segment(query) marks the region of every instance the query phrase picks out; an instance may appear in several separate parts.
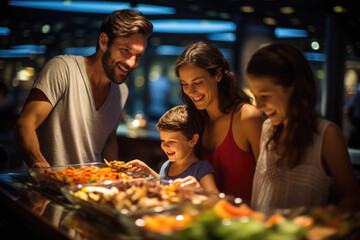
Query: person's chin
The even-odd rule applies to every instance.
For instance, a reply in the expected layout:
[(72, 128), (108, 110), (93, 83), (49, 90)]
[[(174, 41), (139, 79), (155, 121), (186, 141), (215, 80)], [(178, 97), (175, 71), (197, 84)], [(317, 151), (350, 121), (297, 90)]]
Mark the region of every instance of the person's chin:
[(196, 103), (197, 102), (193, 102), (196, 108), (196, 109), (201, 110), (205, 110), (206, 109), (205, 104), (204, 104), (200, 102)]
[(277, 126), (281, 124), (283, 122), (278, 120), (280, 119), (273, 118), (270, 118), (271, 123), (273, 126)]

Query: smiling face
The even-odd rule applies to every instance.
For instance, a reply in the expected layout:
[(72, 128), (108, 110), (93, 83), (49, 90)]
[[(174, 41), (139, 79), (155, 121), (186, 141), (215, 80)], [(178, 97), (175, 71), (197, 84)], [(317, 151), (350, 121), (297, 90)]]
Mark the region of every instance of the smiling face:
[[(147, 43), (146, 38), (142, 35), (137, 33), (127, 37), (119, 37), (114, 40), (106, 49), (102, 58), (102, 63), (105, 73), (110, 80), (118, 84), (120, 84), (125, 81), (126, 78), (131, 71), (139, 65), (141, 58), (145, 51)], [(106, 34), (102, 33), (100, 37), (105, 39), (104, 44), (108, 42)]]
[(218, 106), (218, 88), (217, 84), (221, 79), (221, 73), (218, 72), (217, 76), (212, 76), (208, 71), (202, 68), (192, 64), (185, 64), (178, 70), (182, 88), (184, 92), (193, 102), (195, 106), (198, 110), (202, 110)]
[(272, 125), (278, 125), (282, 123), (285, 125), (287, 124), (289, 110), (288, 110), (290, 98), (292, 91), (292, 87), (286, 88), (280, 85), (275, 85), (272, 80), (268, 77), (256, 77), (251, 75), (247, 75), (247, 79), (251, 92), (254, 94), (257, 108), (265, 113), (271, 121)]
[(161, 130), (160, 132), (159, 130), (161, 142), (161, 147), (168, 157), (170, 161), (174, 162), (177, 161), (185, 161), (195, 154), (194, 151), (194, 147), (197, 142), (199, 135), (198, 134), (194, 134), (193, 139), (189, 140), (183, 135), (181, 131), (165, 131)]

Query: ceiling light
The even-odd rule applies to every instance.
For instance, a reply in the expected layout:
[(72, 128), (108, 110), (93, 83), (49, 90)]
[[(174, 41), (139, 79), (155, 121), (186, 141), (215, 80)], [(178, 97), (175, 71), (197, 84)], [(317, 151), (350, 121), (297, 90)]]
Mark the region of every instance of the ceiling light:
[(51, 29), (50, 25), (48, 24), (44, 24), (41, 29), (41, 32), (45, 34), (49, 33)]
[(296, 18), (291, 18), (290, 21), (293, 25), (300, 25), (301, 23), (300, 19)]
[(154, 32), (169, 33), (178, 33), (191, 34), (195, 33), (199, 34), (206, 33), (227, 32), (236, 31), (236, 24), (230, 21), (206, 20), (198, 20), (182, 19), (174, 20), (153, 20), (151, 21), (154, 27)]
[(213, 34), (208, 34), (207, 37), (209, 40), (216, 41), (234, 42), (235, 42), (236, 38), (235, 34), (233, 33), (211, 33)]
[(308, 37), (307, 31), (305, 30), (300, 29), (282, 28), (275, 28), (274, 32), (276, 37), (279, 38), (295, 38), (304, 37)]
[(320, 46), (320, 45), (317, 41), (313, 41), (312, 43), (311, 41), (311, 48), (314, 50), (319, 50)]
[(130, 3), (126, 2), (95, 1), (29, 1), (15, 1), (9, 1), (8, 5), (11, 6), (23, 7), (41, 9), (60, 11), (78, 12), (97, 13), (103, 13), (107, 14), (112, 12), (116, 10), (125, 9), (131, 9), (142, 12), (144, 14), (173, 14), (176, 12), (174, 8), (168, 7), (145, 4), (137, 4), (136, 7), (132, 7)]
[(20, 45), (16, 46), (12, 46), (10, 49), (0, 49), (0, 58), (9, 58), (26, 57), (30, 57), (31, 54), (43, 54), (46, 52), (47, 48), (46, 46), (28, 45)]
[(345, 7), (339, 5), (334, 7), (333, 6), (333, 11), (336, 13), (346, 13), (347, 11)]
[(276, 19), (269, 17), (265, 17), (264, 19), (263, 17), (263, 22), (268, 25), (276, 25), (277, 23)]
[(289, 6), (284, 6), (286, 7), (281, 7), (280, 10), (281, 13), (286, 14), (291, 14), (295, 12), (295, 9), (294, 8)]
[(0, 36), (8, 36), (10, 33), (10, 29), (6, 27), (0, 27)]
[(89, 56), (95, 53), (96, 51), (96, 47), (78, 47), (76, 48), (68, 48), (64, 49), (63, 54), (74, 55)]
[(240, 11), (244, 12), (245, 13), (250, 13), (255, 12), (255, 8), (251, 6), (240, 6)]
[(326, 57), (324, 53), (307, 52), (304, 52), (304, 55), (307, 60), (312, 61), (324, 62), (326, 61)]
[(171, 55), (175, 56), (179, 56), (185, 49), (185, 47), (182, 47), (170, 45), (161, 45), (157, 47), (156, 48), (156, 54), (159, 55), (166, 55), (171, 56)]
[(240, 10), (245, 13), (251, 13), (255, 12), (255, 11), (254, 7), (250, 6), (240, 6)]

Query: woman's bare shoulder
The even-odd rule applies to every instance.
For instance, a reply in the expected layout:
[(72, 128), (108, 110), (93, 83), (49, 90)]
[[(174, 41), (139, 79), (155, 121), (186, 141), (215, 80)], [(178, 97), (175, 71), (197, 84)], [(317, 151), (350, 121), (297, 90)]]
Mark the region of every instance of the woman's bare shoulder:
[(238, 106), (235, 113), (238, 120), (243, 121), (253, 120), (258, 119), (262, 119), (262, 115), (260, 111), (254, 106), (250, 104), (245, 103)]

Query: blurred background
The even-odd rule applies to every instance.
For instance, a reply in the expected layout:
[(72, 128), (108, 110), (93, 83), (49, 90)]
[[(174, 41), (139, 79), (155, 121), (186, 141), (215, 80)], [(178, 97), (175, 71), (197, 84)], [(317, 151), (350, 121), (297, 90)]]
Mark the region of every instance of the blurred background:
[(354, 164), (359, 164), (358, 149), (360, 145), (359, 135), (360, 121), (360, 87), (359, 83), (360, 65), (360, 10), (356, 1), (312, 0), (236, 0), (209, 1), (205, 0), (99, 1), (80, 1), (76, 0), (50, 1), (31, 1), (1, 0), (0, 13), (0, 171), (16, 170), (25, 168), (13, 142), (12, 129), (34, 80), (46, 62), (53, 57), (60, 54), (90, 55), (94, 53), (100, 25), (105, 16), (115, 10), (129, 8), (143, 12), (154, 25), (154, 32), (149, 41), (147, 50), (139, 66), (129, 77), (126, 82), (131, 92), (124, 111), (123, 120), (118, 129), (118, 137), (120, 150), (119, 159), (126, 161), (135, 158), (142, 159), (157, 170), (166, 157), (160, 147), (159, 137), (154, 125), (162, 114), (171, 107), (182, 103), (179, 98), (180, 84), (173, 71), (173, 66), (178, 56), (189, 42), (201, 40), (210, 42), (217, 46), (225, 56), (238, 77), (238, 84), (249, 93), (244, 74), (245, 66), (251, 54), (264, 44), (274, 41), (288, 42), (298, 47), (310, 62), (317, 82), (319, 95), (317, 109), (321, 115), (335, 122), (342, 130), (347, 142)]

